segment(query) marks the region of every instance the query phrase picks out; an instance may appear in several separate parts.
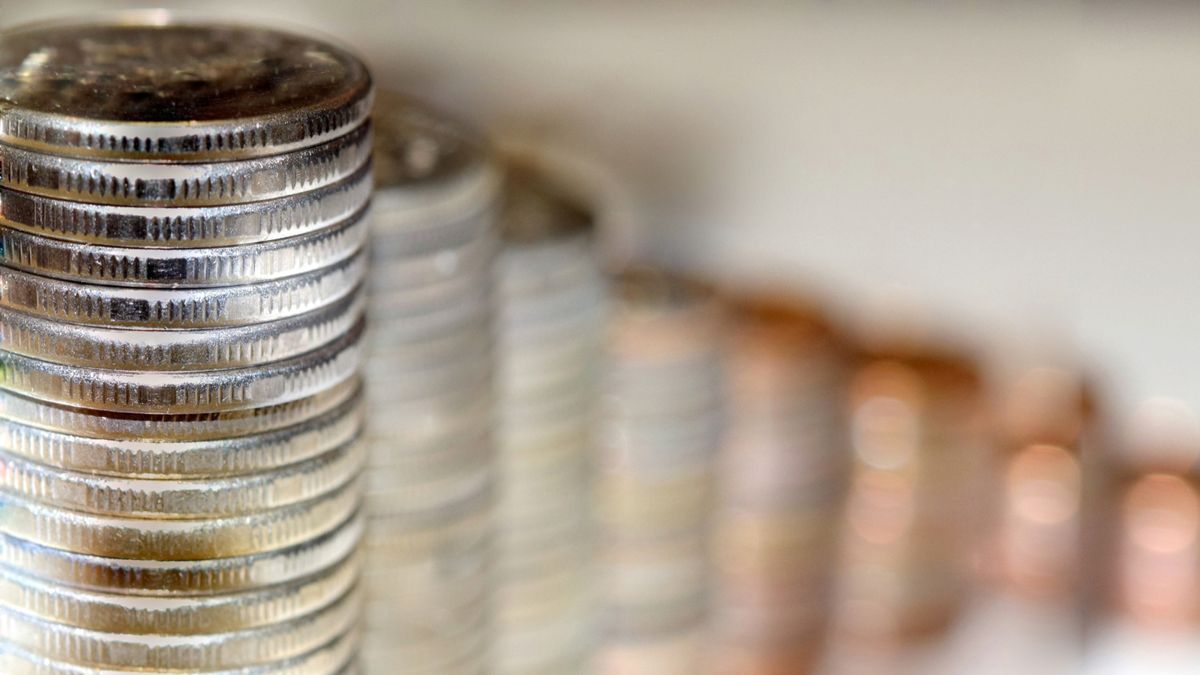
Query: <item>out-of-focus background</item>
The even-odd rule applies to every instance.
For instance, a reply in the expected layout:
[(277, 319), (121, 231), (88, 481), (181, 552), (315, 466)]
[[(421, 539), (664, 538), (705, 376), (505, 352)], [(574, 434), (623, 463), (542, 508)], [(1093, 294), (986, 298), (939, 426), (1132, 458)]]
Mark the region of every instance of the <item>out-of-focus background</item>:
[[(223, 18), (309, 27), (352, 45), (368, 58), (382, 86), (408, 91), (495, 133), (549, 147), (602, 197), (610, 224), (608, 244), (619, 256), (651, 251), (680, 265), (724, 277), (771, 278), (823, 296), (852, 324), (885, 310), (973, 341), (997, 368), (1030, 352), (1057, 354), (1096, 373), (1108, 392), (1118, 428), (1149, 398), (1172, 398), (1200, 410), (1200, 275), (1196, 272), (1200, 227), (1200, 4), (1115, 2), (1017, 3), (554, 2), (547, 0), (500, 2), (216, 2), (185, 4)], [(999, 598), (977, 609), (949, 643), (913, 656), (914, 672), (1063, 673), (1078, 667), (1068, 617)], [(1192, 672), (1199, 651), (1188, 635), (1147, 635), (1109, 625), (1091, 653), (1089, 672)], [(3, 22), (133, 4), (3, 2)]]

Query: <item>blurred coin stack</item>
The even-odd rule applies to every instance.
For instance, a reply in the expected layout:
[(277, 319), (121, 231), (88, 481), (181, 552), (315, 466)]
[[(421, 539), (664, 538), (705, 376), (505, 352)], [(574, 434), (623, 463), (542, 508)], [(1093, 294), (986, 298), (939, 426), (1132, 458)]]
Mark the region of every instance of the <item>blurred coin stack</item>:
[(7, 32), (0, 41), (0, 159), (3, 163), (0, 238), (0, 667), (3, 673), (164, 672), (349, 673), (356, 639), (361, 444), (356, 376), (362, 321), (364, 210), (369, 198), (371, 81), (362, 63), (339, 49), (299, 36), (248, 28), (176, 23), (159, 11), (105, 24), (48, 24)]
[(586, 673), (594, 629), (593, 582), (594, 531), (590, 501), (599, 391), (599, 366), (603, 348), (608, 288), (598, 263), (591, 215), (532, 167), (513, 164), (506, 168), (508, 187), (502, 229), (504, 246), (498, 262), (499, 453), (501, 484), (498, 525), (499, 562), (497, 672), (507, 674)]
[(1000, 462), (995, 479), (999, 485), (993, 550), (985, 558), (997, 567), (990, 571), (1003, 586), (1023, 596), (1046, 601), (1073, 603), (1083, 590), (1083, 512), (1085, 471), (1083, 455), (1098, 451), (1093, 408), (1094, 404), (1079, 375), (1056, 366), (1026, 368), (1006, 390), (1002, 406)]
[(1111, 569), (1107, 570), (1106, 618), (1145, 631), (1189, 636), (1200, 619), (1200, 476), (1196, 475), (1200, 457), (1200, 428), (1193, 413), (1182, 404), (1165, 398), (1144, 403), (1132, 420), (1124, 447), (1109, 459), (1109, 490), (1106, 496), (1110, 531), (1107, 553), (1111, 556)]
[(975, 530), (981, 525), (971, 514), (978, 513), (979, 485), (971, 477), (983, 458), (985, 442), (978, 375), (969, 361), (941, 349), (901, 346), (865, 352), (849, 386), (849, 422), (853, 462), (837, 594), (837, 629), (843, 634), (880, 644), (920, 638), (948, 625), (965, 599)]
[(722, 443), (725, 390), (722, 357), (723, 309), (714, 294), (706, 287), (661, 271), (641, 268), (624, 273), (616, 282), (603, 385), (602, 422), (596, 491), (602, 566), (599, 668), (605, 673), (688, 674), (701, 672), (702, 640), (709, 599), (709, 531), (716, 455)]
[(794, 300), (771, 297), (744, 297), (731, 302), (733, 314), (729, 353), (730, 406), (728, 435), (720, 466), (713, 542), (715, 581), (710, 660), (714, 672), (724, 675), (797, 675), (811, 671), (819, 652), (828, 611), (841, 505), (844, 496), (849, 452), (843, 437), (843, 398), (847, 369), (842, 346), (819, 312)]
[(377, 189), (372, 209), (373, 253), (369, 300), (372, 322), (367, 373), (370, 452), (367, 485), (368, 525), (364, 579), (367, 604), (364, 667), (371, 674), (426, 673), (484, 673), (491, 650), (494, 498), (492, 289), (497, 238), (495, 227), (502, 185), (500, 171), (485, 147), (461, 129), (396, 96), (381, 96), (375, 112)]

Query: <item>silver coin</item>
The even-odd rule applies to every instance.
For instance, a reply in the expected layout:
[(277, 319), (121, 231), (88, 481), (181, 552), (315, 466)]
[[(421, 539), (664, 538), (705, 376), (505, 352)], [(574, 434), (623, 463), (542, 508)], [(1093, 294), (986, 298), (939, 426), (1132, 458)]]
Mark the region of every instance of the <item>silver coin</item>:
[(323, 347), (351, 329), (361, 318), (365, 309), (365, 295), (361, 289), (327, 306), (308, 313), (275, 321), (236, 327), (174, 331), (104, 327), (66, 323), (0, 307), (0, 350), (60, 364), (122, 370), (164, 371), (224, 369), (283, 360)]
[(51, 622), (97, 631), (143, 635), (196, 635), (228, 632), (288, 621), (320, 609), (348, 592), (358, 577), (360, 555), (353, 553), (346, 558), (310, 577), (256, 591), (200, 597), (173, 597), (149, 598), (71, 589), (6, 570), (0, 577), (0, 604), (22, 614)]
[(305, 274), (268, 282), (230, 287), (167, 290), (92, 286), (43, 277), (0, 267), (0, 306), (43, 316), (52, 319), (85, 324), (153, 328), (200, 328), (243, 325), (292, 317), (321, 308), (350, 294), (360, 285), (365, 274), (365, 257), (360, 253), (332, 266)]
[(1, 529), (7, 534), (41, 545), (87, 555), (146, 560), (186, 561), (249, 555), (293, 546), (332, 530), (354, 512), (360, 500), (361, 488), (359, 480), (353, 480), (327, 493), (308, 501), (261, 513), (196, 520), (170, 520), (108, 517), (60, 509), (9, 493), (0, 494)]
[(105, 592), (119, 593), (132, 597), (179, 596), (201, 596), (259, 590), (313, 575), (345, 558), (358, 547), (364, 528), (364, 519), (360, 511), (354, 514), (328, 532), (280, 549), (251, 555), (186, 561), (140, 560), (105, 557), (74, 553), (38, 544), (0, 533), (0, 564), (53, 584)]
[[(307, 653), (272, 663), (224, 670), (206, 671), (206, 675), (352, 675), (355, 667), (354, 663), (360, 638), (357, 629), (337, 634), (332, 640)], [(146, 671), (108, 668), (96, 668), (64, 663), (26, 651), (12, 644), (0, 643), (0, 668), (7, 675), (130, 675)]]
[[(469, 193), (463, 186), (486, 186), (487, 202), (499, 195), (501, 185), (499, 167), (480, 136), (463, 125), (433, 112), (401, 95), (385, 91), (378, 94), (373, 118), (378, 128), (376, 143), (378, 188), (394, 200), (417, 200), (439, 191), (457, 196)], [(404, 212), (405, 208), (395, 208), (388, 211)]]
[(106, 285), (165, 288), (220, 286), (262, 282), (315, 271), (345, 259), (360, 249), (366, 238), (366, 225), (360, 212), (348, 220), (328, 228), (286, 239), (233, 246), (202, 248), (119, 248), (90, 243), (69, 242), (0, 227), (0, 263), (16, 269), (61, 279)]
[(351, 218), (362, 210), (370, 198), (373, 178), (368, 163), (343, 180), (318, 189), (274, 199), (240, 204), (194, 207), (125, 207), (55, 199), (0, 187), (0, 221), (4, 226), (43, 236), (78, 242), (120, 247), (192, 248), (238, 245), (279, 240), (315, 232)]
[(44, 402), (0, 389), (0, 418), (43, 429), (103, 439), (146, 441), (211, 441), (274, 431), (315, 418), (337, 407), (357, 395), (363, 389), (359, 377), (353, 377), (308, 398), (259, 408), (176, 415), (144, 415), (86, 410)]
[(187, 669), (206, 671), (258, 665), (264, 662), (287, 659), (302, 655), (327, 643), (330, 637), (351, 630), (356, 623), (361, 601), (360, 594), (353, 589), (339, 599), (315, 612), (280, 623), (241, 631), (210, 634), (169, 636), (100, 632), (51, 623), (0, 608), (0, 623), (7, 640), (28, 651), (54, 659), (85, 666), (136, 669), (165, 672)]
[(249, 474), (225, 478), (207, 478), (200, 480), (175, 480), (123, 478), (58, 470), (23, 460), (5, 452), (0, 452), (0, 490), (62, 508), (100, 515), (169, 519), (229, 516), (264, 511), (315, 498), (346, 483), (360, 472), (365, 458), (365, 443), (353, 440), (317, 457), (270, 472)]
[(160, 12), (124, 13), (108, 20), (35, 24), (5, 31), (0, 50), (0, 96), (7, 103), (0, 118), (0, 142), (52, 153), (125, 159), (194, 161), (241, 158), (291, 152), (333, 139), (363, 124), (372, 106), (372, 82), (365, 66), (349, 52), (310, 38), (261, 28), (197, 23)]
[(159, 373), (154, 372), (106, 370), (68, 366), (0, 351), (0, 387), (39, 399), (96, 410), (150, 414), (183, 414), (263, 407), (301, 399), (317, 394), (342, 381), (352, 378), (359, 364), (361, 339), (365, 324), (361, 320), (352, 330), (318, 350), (286, 360), (259, 366), (224, 370)]
[(360, 435), (363, 417), (363, 401), (361, 395), (343, 401), (335, 407), (308, 420), (263, 433), (204, 440), (155, 440), (96, 438), (74, 435), (0, 419), (0, 447), (5, 453), (24, 458), (43, 466), (85, 474), (131, 480), (152, 478), (194, 481), (200, 478), (215, 478), (269, 471), (303, 463), (349, 443)]
[(54, 198), (121, 206), (203, 206), (233, 204), (283, 197), (333, 184), (345, 179), (367, 164), (371, 155), (371, 129), (369, 123), (363, 123), (344, 135), (319, 145), (289, 153), (221, 163), (141, 163), (50, 155), (0, 144), (0, 179), (11, 189)]

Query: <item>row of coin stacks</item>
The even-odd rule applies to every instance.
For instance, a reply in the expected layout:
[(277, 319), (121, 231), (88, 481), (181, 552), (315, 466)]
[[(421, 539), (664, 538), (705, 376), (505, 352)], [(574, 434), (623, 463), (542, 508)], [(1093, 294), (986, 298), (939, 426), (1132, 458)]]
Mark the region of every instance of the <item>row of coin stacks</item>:
[(363, 326), (365, 211), (371, 191), (371, 80), (364, 65), (339, 47), (271, 30), (178, 22), (162, 13), (126, 15), (110, 23), (60, 23), (13, 30), (0, 37), (0, 211), (0, 673), (160, 672), (346, 673), (352, 670), (357, 638), (361, 444), (358, 355)]
[[(371, 442), (365, 664), (372, 673), (812, 673), (833, 637), (835, 667), (878, 646), (941, 633), (966, 601), (985, 522), (967, 500), (981, 493), (986, 444), (980, 380), (969, 360), (942, 350), (911, 344), (856, 345), (808, 303), (780, 293), (717, 292), (704, 283), (648, 266), (604, 274), (595, 231), (595, 217), (532, 164), (495, 159), (481, 140), (404, 99), (389, 97), (376, 113), (378, 144), (370, 419)], [(1009, 574), (1018, 576), (1038, 521), (994, 528)], [(1020, 497), (1002, 492), (1001, 505)]]

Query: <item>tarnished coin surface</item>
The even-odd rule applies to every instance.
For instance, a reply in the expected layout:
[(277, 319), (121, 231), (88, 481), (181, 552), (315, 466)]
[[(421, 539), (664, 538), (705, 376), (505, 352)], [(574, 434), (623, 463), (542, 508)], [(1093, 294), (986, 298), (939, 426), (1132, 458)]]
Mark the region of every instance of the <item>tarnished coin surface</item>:
[(342, 135), (367, 120), (372, 102), (371, 78), (365, 66), (350, 53), (319, 40), (262, 28), (188, 22), (164, 12), (139, 12), (91, 22), (73, 21), (39, 24), (6, 31), (0, 44), (0, 142), (49, 153), (126, 159), (192, 161), (241, 158), (293, 152)]

